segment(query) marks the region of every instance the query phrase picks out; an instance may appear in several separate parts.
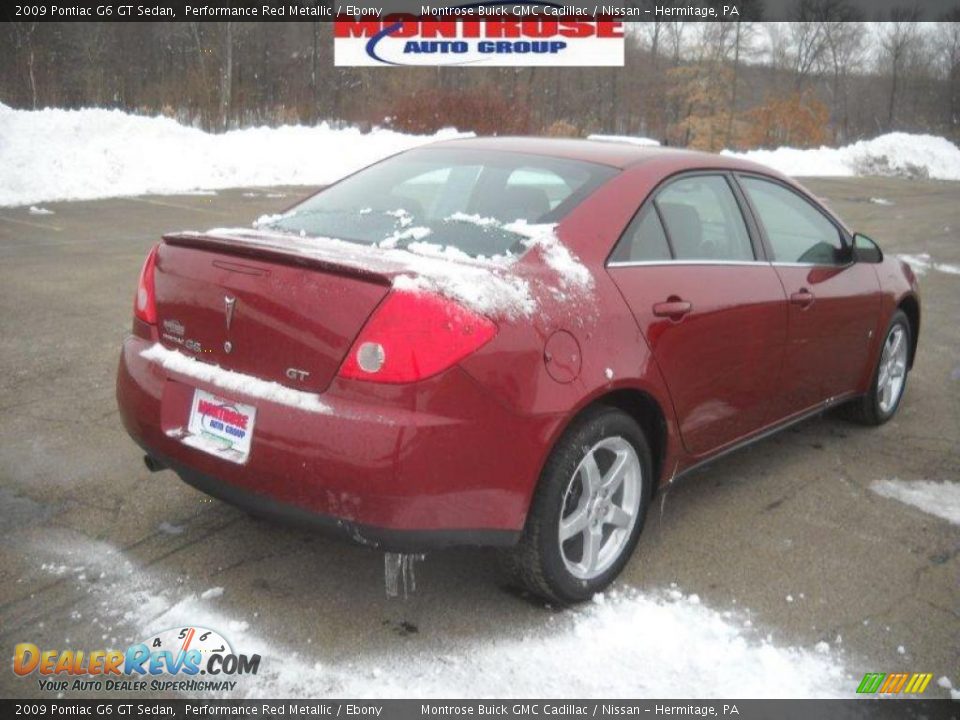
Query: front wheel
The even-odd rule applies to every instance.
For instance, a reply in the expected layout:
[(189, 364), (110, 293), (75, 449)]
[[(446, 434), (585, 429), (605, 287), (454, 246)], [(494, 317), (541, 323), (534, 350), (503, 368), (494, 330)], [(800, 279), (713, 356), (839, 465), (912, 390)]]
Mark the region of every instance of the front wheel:
[(879, 360), (874, 372), (871, 386), (867, 394), (851, 403), (850, 410), (853, 419), (863, 424), (875, 426), (883, 424), (893, 417), (900, 405), (906, 386), (909, 367), (909, 358), (912, 339), (911, 328), (908, 317), (899, 309), (892, 317), (883, 342)]
[(651, 454), (643, 431), (629, 415), (614, 408), (596, 407), (578, 418), (557, 443), (546, 464), (531, 506), (523, 536), (508, 557), (508, 566), (518, 580), (533, 593), (558, 604), (568, 604), (585, 600), (611, 583), (621, 571), (634, 550), (644, 521), (653, 483)]

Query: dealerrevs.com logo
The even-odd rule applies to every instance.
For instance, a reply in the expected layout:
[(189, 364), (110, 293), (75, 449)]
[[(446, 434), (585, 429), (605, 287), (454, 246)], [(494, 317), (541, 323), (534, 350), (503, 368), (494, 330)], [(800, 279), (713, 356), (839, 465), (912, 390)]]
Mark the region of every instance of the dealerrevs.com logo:
[(17, 644), (14, 649), (13, 672), (20, 677), (36, 676), (39, 690), (50, 692), (89, 691), (126, 692), (227, 692), (235, 689), (237, 676), (258, 674), (261, 656), (235, 653), (230, 643), (220, 634), (207, 628), (191, 626), (166, 630), (131, 646), (124, 650), (44, 650), (31, 642)]
[[(538, 20), (439, 20), (393, 15), (379, 21), (338, 18), (335, 22), (335, 65), (340, 66), (392, 67), (413, 66), (594, 66), (624, 66), (624, 28), (619, 21)], [(473, 5), (474, 10), (483, 8)]]

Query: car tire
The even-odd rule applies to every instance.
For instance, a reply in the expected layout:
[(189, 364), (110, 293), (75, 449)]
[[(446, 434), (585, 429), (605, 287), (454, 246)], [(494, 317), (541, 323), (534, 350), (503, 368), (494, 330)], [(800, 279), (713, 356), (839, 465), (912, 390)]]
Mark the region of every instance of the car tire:
[[(910, 349), (912, 345), (912, 333), (909, 320), (903, 311), (899, 310), (894, 313), (885, 332), (869, 390), (865, 395), (849, 403), (847, 407), (847, 418), (866, 426), (879, 426), (890, 420), (896, 413), (899, 408), (906, 389), (910, 360)], [(898, 372), (899, 384), (890, 385), (892, 372)], [(899, 337), (899, 344), (895, 351), (889, 346), (895, 341)], [(895, 395), (885, 395), (884, 388)], [(891, 359), (891, 352), (895, 352), (895, 356)]]
[[(505, 557), (508, 570), (525, 589), (551, 603), (566, 605), (586, 600), (609, 585), (620, 573), (632, 554), (642, 529), (653, 486), (652, 457), (645, 434), (634, 419), (620, 410), (605, 406), (598, 406), (588, 410), (573, 422), (556, 444), (547, 460), (534, 495), (520, 542)], [(561, 543), (560, 533), (574, 533)], [(618, 483), (614, 466), (620, 469)]]

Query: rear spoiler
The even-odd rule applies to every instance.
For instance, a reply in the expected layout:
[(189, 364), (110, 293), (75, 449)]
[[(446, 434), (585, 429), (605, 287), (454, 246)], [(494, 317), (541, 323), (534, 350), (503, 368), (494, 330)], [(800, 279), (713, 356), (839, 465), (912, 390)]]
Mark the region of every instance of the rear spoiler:
[(387, 286), (391, 285), (393, 273), (384, 272), (301, 253), (292, 244), (285, 246), (282, 242), (272, 239), (242, 238), (191, 232), (179, 232), (162, 235), (162, 239), (166, 244), (222, 253), (226, 255), (237, 256), (311, 268), (344, 276), (360, 278), (365, 281)]

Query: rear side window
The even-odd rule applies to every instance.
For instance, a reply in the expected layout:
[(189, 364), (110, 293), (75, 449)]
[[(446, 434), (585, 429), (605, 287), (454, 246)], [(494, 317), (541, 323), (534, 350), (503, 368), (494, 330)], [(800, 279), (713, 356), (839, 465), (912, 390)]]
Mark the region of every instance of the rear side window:
[(670, 243), (677, 260), (707, 260), (750, 261), (754, 259), (754, 253), (743, 217), (735, 197), (726, 179), (722, 176), (694, 176), (679, 179), (666, 187), (658, 194), (655, 201), (665, 224)]
[(647, 206), (632, 220), (610, 260), (616, 262), (664, 261), (672, 259), (667, 239), (655, 208), (652, 204)]
[(831, 265), (844, 264), (843, 246), (839, 230), (826, 216), (798, 194), (774, 182), (750, 177), (741, 177), (740, 181), (758, 216), (773, 251), (775, 261)]
[[(572, 169), (564, 176), (547, 169), (528, 167), (522, 167), (512, 172), (507, 180), (506, 185), (508, 192), (513, 193), (524, 191), (528, 193), (531, 197), (535, 194), (541, 206), (536, 209), (546, 212), (555, 208), (590, 180), (590, 174), (585, 171), (579, 173)], [(546, 201), (545, 210), (543, 204), (544, 199)]]

